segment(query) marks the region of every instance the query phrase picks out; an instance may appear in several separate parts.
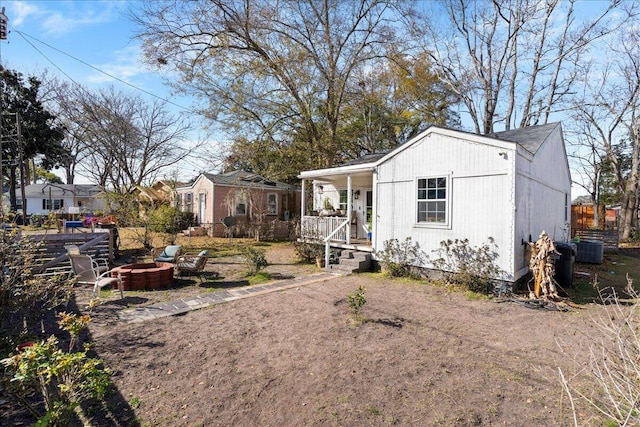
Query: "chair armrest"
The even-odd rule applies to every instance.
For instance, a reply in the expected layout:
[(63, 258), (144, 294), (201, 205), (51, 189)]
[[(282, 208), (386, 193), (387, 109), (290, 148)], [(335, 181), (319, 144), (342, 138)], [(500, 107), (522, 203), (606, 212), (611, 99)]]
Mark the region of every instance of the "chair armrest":
[[(96, 275), (97, 280), (99, 280), (106, 277), (111, 277), (111, 274), (113, 270), (109, 270), (104, 272), (99, 275)], [(121, 276), (119, 270), (118, 273), (118, 279), (121, 279)]]

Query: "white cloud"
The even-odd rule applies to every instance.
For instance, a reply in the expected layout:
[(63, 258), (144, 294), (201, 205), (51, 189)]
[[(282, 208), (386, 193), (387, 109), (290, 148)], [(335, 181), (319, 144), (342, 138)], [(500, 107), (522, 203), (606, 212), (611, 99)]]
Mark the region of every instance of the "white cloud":
[(23, 24), (25, 20), (31, 16), (40, 16), (46, 13), (32, 3), (24, 2), (8, 2), (6, 13), (9, 18), (9, 26), (19, 27)]
[(101, 83), (114, 81), (111, 76), (129, 82), (137, 76), (147, 74), (150, 72), (149, 68), (145, 65), (140, 57), (141, 53), (138, 45), (131, 45), (114, 53), (114, 61), (104, 64), (95, 66), (105, 73), (95, 72), (86, 80), (91, 83)]
[(100, 13), (96, 13), (92, 10), (76, 11), (65, 13), (57, 12), (49, 15), (42, 23), (45, 34), (52, 35), (58, 35), (68, 33), (82, 27), (109, 22), (112, 18), (109, 8)]

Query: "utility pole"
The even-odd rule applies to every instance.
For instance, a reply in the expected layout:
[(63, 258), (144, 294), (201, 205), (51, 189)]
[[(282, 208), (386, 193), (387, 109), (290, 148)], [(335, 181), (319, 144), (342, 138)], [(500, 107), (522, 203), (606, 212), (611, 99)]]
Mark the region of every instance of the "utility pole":
[(19, 150), (20, 173), (21, 187), (22, 211), (22, 224), (26, 226), (26, 212), (27, 208), (26, 204), (25, 175), (24, 155), (23, 157), (24, 150), (21, 133), (20, 116), (18, 112), (16, 112), (17, 141)]

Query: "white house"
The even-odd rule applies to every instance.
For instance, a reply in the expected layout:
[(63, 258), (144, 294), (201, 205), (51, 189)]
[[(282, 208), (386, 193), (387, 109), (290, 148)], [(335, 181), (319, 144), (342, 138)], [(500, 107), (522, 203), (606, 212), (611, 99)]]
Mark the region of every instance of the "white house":
[[(73, 207), (77, 208), (80, 213), (90, 213), (104, 208), (103, 200), (99, 196), (103, 191), (100, 186), (88, 184), (33, 184), (25, 186), (26, 215), (48, 215), (51, 211), (69, 213), (68, 208)], [(18, 209), (22, 209), (22, 193), (20, 188), (16, 188)], [(5, 193), (5, 200), (8, 200), (8, 193)]]
[[(570, 234), (570, 201), (571, 179), (560, 122), (502, 132), (484, 136), (432, 126), (408, 142), (385, 154), (372, 155), (346, 165), (328, 169), (304, 171), (298, 176), (303, 180), (302, 219), (303, 234), (324, 238), (333, 233), (329, 240), (331, 246), (364, 250), (374, 252), (382, 249), (386, 240), (412, 238), (427, 255), (440, 248), (440, 242), (449, 239), (468, 239), (471, 246), (481, 246), (493, 237), (498, 248), (497, 264), (504, 272), (507, 281), (514, 282), (528, 272), (525, 250), (527, 241), (536, 240), (543, 230), (557, 241), (565, 241)], [(316, 212), (322, 213), (325, 203), (350, 214), (343, 216), (315, 216)], [(312, 191), (313, 206), (306, 206), (305, 193)], [(364, 243), (367, 231), (371, 231), (371, 243)]]

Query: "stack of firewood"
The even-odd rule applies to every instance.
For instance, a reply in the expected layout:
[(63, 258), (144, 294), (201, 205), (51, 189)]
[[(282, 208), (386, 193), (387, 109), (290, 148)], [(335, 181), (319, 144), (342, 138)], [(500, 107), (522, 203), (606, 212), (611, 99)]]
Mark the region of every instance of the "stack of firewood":
[(561, 254), (556, 249), (554, 244), (544, 230), (536, 242), (529, 242), (532, 252), (529, 264), (530, 270), (533, 276), (534, 288), (529, 287), (530, 299), (558, 299), (557, 288), (557, 283), (554, 278), (555, 270), (555, 262), (556, 256)]

